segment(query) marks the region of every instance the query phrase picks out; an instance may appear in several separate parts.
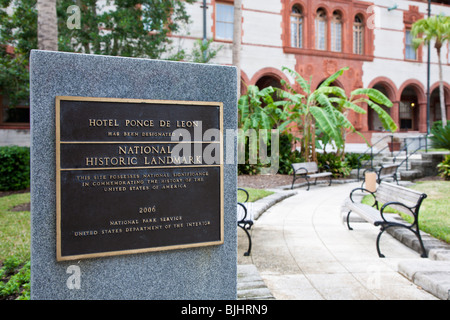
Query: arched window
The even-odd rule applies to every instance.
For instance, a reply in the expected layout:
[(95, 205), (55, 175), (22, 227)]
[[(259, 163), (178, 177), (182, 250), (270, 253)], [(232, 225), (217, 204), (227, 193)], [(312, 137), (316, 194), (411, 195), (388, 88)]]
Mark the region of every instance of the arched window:
[(326, 14), (325, 10), (321, 9), (318, 9), (317, 12), (315, 22), (315, 45), (316, 49), (321, 50), (327, 50), (327, 21)]
[(340, 52), (342, 51), (342, 16), (339, 12), (335, 11), (332, 18), (331, 25), (331, 51)]
[(361, 16), (357, 15), (354, 20), (353, 29), (353, 53), (356, 54), (363, 55), (364, 53), (364, 29), (363, 20)]
[(299, 6), (295, 5), (292, 9), (291, 16), (291, 45), (292, 47), (301, 48), (303, 47), (303, 16), (301, 8)]

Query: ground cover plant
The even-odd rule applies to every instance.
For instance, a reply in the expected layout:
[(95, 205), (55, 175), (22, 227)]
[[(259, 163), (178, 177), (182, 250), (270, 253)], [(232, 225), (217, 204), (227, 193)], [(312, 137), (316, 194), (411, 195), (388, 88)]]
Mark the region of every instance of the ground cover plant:
[(21, 299), (29, 299), (30, 290), (29, 286), (30, 270), (30, 213), (27, 208), (21, 210), (20, 206), (30, 201), (30, 193), (19, 193), (0, 197), (0, 300)]

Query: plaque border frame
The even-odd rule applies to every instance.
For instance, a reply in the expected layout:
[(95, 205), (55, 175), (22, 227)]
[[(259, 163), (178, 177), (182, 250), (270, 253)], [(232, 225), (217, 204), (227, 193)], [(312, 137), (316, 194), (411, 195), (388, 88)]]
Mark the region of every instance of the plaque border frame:
[[(56, 165), (56, 258), (57, 262), (76, 260), (90, 258), (96, 258), (135, 254), (201, 247), (220, 245), (224, 244), (224, 153), (223, 142), (224, 138), (223, 117), (223, 102), (201, 101), (171, 100), (145, 99), (122, 98), (100, 97), (68, 96), (55, 96), (55, 125)], [(76, 101), (134, 103), (139, 104), (145, 103), (158, 104), (163, 104), (187, 106), (214, 106), (219, 107), (220, 145), (220, 154), (219, 165), (186, 165), (181, 167), (220, 167), (220, 181), (219, 185), (220, 189), (220, 240), (213, 241), (163, 246), (136, 249), (120, 250), (95, 253), (91, 253), (63, 256), (61, 250), (61, 170), (61, 142), (61, 106), (60, 101)], [(89, 168), (81, 170), (106, 170), (101, 168)], [(108, 141), (102, 142), (95, 142), (84, 142), (91, 143), (108, 144)], [(153, 168), (167, 168), (167, 166), (156, 166)], [(84, 143), (82, 142), (70, 141), (69, 143)], [(155, 141), (155, 143), (161, 143), (161, 141)], [(113, 170), (118, 168), (106, 168)], [(152, 168), (149, 165), (145, 168)]]

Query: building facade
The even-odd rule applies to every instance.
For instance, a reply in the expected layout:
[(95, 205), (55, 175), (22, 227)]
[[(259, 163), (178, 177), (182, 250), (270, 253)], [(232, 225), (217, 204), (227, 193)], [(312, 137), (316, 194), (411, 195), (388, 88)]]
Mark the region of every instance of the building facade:
[[(428, 48), (423, 46), (416, 50), (412, 47), (411, 27), (414, 22), (428, 16), (428, 0), (332, 0), (242, 0), (241, 74), (242, 82), (241, 93), (248, 85), (267, 86), (280, 86), (281, 78), (293, 85), (293, 79), (281, 71), (283, 66), (293, 69), (307, 79), (312, 78), (312, 88), (316, 88), (325, 79), (341, 68), (350, 67), (334, 84), (344, 89), (348, 93), (357, 88), (375, 88), (383, 92), (393, 103), (393, 107), (387, 110), (400, 129), (398, 135), (402, 137), (427, 133), (427, 68)], [(214, 39), (216, 45), (220, 44), (222, 48), (213, 63), (232, 65), (233, 15), (233, 0), (207, 0), (206, 33), (208, 39)], [(430, 64), (430, 105), (429, 120), (430, 124), (441, 118), (439, 96), (439, 78), (437, 53), (432, 45)], [(203, 0), (190, 6), (190, 14), (194, 23), (187, 28), (189, 34), (173, 35), (185, 49), (190, 47), (195, 39), (201, 39), (203, 34)], [(383, 129), (378, 117), (369, 110), (367, 114), (351, 114), (350, 118), (358, 131), (362, 132), (369, 141), (383, 135)], [(447, 117), (450, 113), (450, 62), (449, 47), (447, 42), (442, 51), (442, 59)], [(431, 14), (450, 15), (450, 4), (448, 0), (431, 1)], [(362, 139), (355, 134), (347, 137), (347, 143), (363, 143)]]
[[(375, 88), (383, 92), (393, 103), (393, 107), (387, 110), (400, 129), (398, 135), (417, 135), (427, 133), (427, 67), (428, 49), (425, 45), (414, 51), (410, 30), (414, 22), (428, 15), (428, 0), (242, 0), (241, 66), (242, 94), (248, 85), (256, 85), (262, 88), (270, 85), (279, 87), (281, 78), (293, 85), (295, 81), (281, 70), (284, 66), (299, 72), (306, 79), (312, 78), (312, 88), (316, 88), (322, 81), (343, 67), (350, 67), (334, 84), (344, 89), (348, 93), (357, 88)], [(172, 34), (174, 48), (190, 52), (196, 41), (205, 37), (214, 40), (212, 48), (222, 47), (211, 63), (232, 65), (234, 0), (206, 0), (206, 8), (203, 0), (198, 0), (187, 7), (192, 22), (177, 34)], [(27, 145), (29, 138), (29, 113), (27, 107), (18, 108), (14, 111), (9, 110), (7, 101), (0, 101), (0, 145), (9, 144)], [(438, 60), (436, 51), (432, 45), (430, 64), (430, 101), (429, 124), (440, 119), (439, 83)], [(369, 141), (385, 134), (378, 117), (369, 110), (366, 114), (351, 114), (350, 119), (354, 125)], [(447, 42), (442, 50), (442, 59), (447, 119), (450, 114), (450, 61), (449, 46)], [(450, 15), (450, 0), (431, 1), (431, 14)], [(357, 135), (349, 135), (346, 143), (361, 143), (365, 142)]]

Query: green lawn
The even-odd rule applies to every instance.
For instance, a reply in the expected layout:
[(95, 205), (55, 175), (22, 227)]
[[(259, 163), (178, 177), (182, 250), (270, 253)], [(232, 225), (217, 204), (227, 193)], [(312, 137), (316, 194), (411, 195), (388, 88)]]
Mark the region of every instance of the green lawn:
[[(249, 198), (248, 202), (254, 202), (260, 199), (270, 195), (274, 193), (275, 192), (259, 189), (249, 188), (245, 188), (244, 186), (244, 188), (249, 194)], [(239, 191), (238, 194), (238, 202), (244, 202), (246, 197), (244, 192)]]
[(410, 188), (426, 193), (428, 197), (424, 200), (420, 209), (419, 218), (419, 223), (420, 229), (436, 238), (444, 241), (450, 244), (450, 182), (446, 181), (426, 181), (422, 182), (419, 182)]
[(21, 193), (0, 198), (0, 261), (4, 261), (8, 257), (14, 256), (23, 261), (29, 260), (30, 256), (30, 212), (26, 211), (19, 212), (11, 211), (15, 206), (26, 203), (30, 201), (30, 193)]

